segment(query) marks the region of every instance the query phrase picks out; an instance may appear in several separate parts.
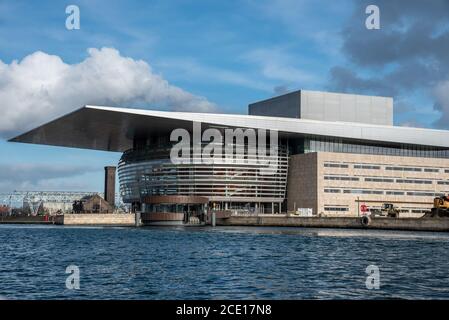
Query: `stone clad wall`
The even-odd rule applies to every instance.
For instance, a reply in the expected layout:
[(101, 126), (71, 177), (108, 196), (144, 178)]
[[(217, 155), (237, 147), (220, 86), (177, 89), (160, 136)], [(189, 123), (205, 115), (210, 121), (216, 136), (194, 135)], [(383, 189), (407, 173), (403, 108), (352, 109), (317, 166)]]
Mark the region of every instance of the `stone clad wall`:
[(313, 213), (317, 213), (318, 207), (318, 182), (319, 182), (317, 170), (317, 162), (318, 164), (317, 153), (310, 153), (306, 154), (294, 155), (290, 157), (289, 164), (287, 191), (287, 211), (295, 211), (299, 208), (312, 208)]
[[(427, 158), (358, 154), (319, 152), (318, 157), (318, 200), (318, 211), (332, 216), (332, 212), (323, 210), (327, 206), (343, 205), (349, 207), (349, 211), (342, 215), (358, 215), (359, 204), (364, 204), (370, 207), (379, 207), (384, 203), (392, 203), (400, 209), (414, 208), (430, 211), (433, 205), (434, 195), (426, 196), (420, 196), (408, 195), (407, 192), (411, 191), (435, 193), (440, 192), (445, 194), (449, 193), (449, 185), (436, 183), (440, 180), (449, 181), (449, 160), (442, 158)], [(372, 182), (366, 182), (365, 177), (377, 178), (404, 179), (431, 180), (431, 184)], [(385, 194), (378, 194), (325, 193), (325, 188), (332, 189), (360, 189), (379, 190)], [(327, 175), (358, 177), (359, 181), (335, 181), (323, 179)], [(422, 170), (418, 172), (406, 171), (386, 170), (386, 166), (401, 167), (416, 167)], [(337, 168), (323, 167), (326, 162), (346, 164), (349, 168)], [(380, 169), (355, 169), (356, 164), (380, 166)], [(411, 214), (401, 213), (399, 217), (421, 217), (424, 213)], [(403, 191), (404, 195), (386, 195), (388, 190)], [(439, 172), (424, 172), (425, 168), (437, 169)], [(336, 216), (342, 213), (335, 212)]]
[[(401, 210), (400, 217), (420, 218), (433, 207), (433, 198), (440, 194), (449, 194), (449, 159), (439, 158), (405, 157), (364, 154), (317, 152), (290, 156), (287, 196), (287, 207), (290, 212), (298, 208), (312, 208), (314, 214), (345, 217), (361, 215), (360, 206), (364, 205), (373, 210), (380, 209), (384, 203), (392, 203)], [(399, 168), (412, 170), (395, 170)]]
[(58, 222), (65, 225), (106, 225), (129, 226), (135, 226), (135, 214), (65, 214), (62, 219)]

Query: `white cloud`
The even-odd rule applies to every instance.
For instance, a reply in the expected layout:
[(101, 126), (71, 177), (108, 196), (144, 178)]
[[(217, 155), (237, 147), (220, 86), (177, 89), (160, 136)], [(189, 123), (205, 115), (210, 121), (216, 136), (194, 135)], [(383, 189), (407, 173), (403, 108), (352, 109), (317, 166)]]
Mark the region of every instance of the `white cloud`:
[(260, 72), (264, 78), (282, 82), (290, 85), (297, 86), (301, 84), (315, 84), (319, 79), (313, 74), (308, 72), (302, 67), (297, 67), (299, 57), (289, 54), (282, 49), (276, 48), (265, 48), (263, 49), (254, 49), (243, 56), (243, 59), (247, 61), (255, 64), (260, 67)]
[[(23, 190), (82, 190), (90, 187), (85, 183), (90, 180), (86, 178), (78, 179), (86, 175), (91, 178), (99, 170), (93, 166), (85, 165), (81, 165), (37, 163), (32, 164), (26, 163), (22, 163), (8, 164), (0, 163), (0, 192), (8, 192), (12, 189)], [(104, 172), (100, 170), (100, 176)]]
[(435, 123), (437, 127), (442, 128), (449, 129), (449, 80), (441, 82), (434, 88), (433, 93), (436, 101), (435, 105), (435, 109), (440, 112), (440, 117)]
[(181, 59), (164, 59), (164, 62), (157, 65), (165, 69), (174, 69), (176, 72), (176, 78), (183, 79), (183, 80), (188, 79), (200, 82), (208, 82), (212, 81), (216, 83), (222, 83), (245, 87), (247, 88), (265, 91), (271, 91), (271, 85), (259, 77), (253, 77), (246, 72), (241, 72), (228, 69), (219, 68), (212, 66), (208, 66), (201, 64), (194, 60), (186, 58)]
[(217, 106), (203, 97), (197, 96), (170, 84), (160, 75), (154, 73), (150, 65), (144, 61), (121, 56), (119, 52), (112, 48), (95, 49), (91, 47), (88, 51), (89, 56), (83, 61), (77, 64), (67, 64), (59, 57), (38, 51), (26, 56), (23, 60), (5, 64), (0, 59), (0, 135), (5, 136), (14, 134), (20, 131), (24, 131), (58, 116), (87, 104), (131, 106), (143, 106), (156, 109), (162, 108), (179, 111), (192, 111), (203, 112), (216, 111)]
[[(342, 58), (340, 50), (342, 41), (339, 27), (340, 20), (348, 14), (347, 6), (337, 1), (315, 0), (316, 1), (296, 0), (258, 0), (251, 2), (256, 10), (263, 16), (275, 23), (279, 23), (284, 26), (285, 31), (291, 34), (300, 41), (308, 40), (310, 42), (309, 46), (313, 46), (319, 53), (328, 56), (333, 60)], [(332, 16), (332, 19), (327, 18)]]

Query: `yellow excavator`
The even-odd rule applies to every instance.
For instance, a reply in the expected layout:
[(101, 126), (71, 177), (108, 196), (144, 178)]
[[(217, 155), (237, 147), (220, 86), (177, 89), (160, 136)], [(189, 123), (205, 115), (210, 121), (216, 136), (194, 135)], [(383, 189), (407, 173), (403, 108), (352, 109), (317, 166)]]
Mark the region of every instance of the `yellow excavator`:
[(425, 214), (424, 217), (449, 217), (449, 197), (445, 195), (434, 198), (433, 209), (432, 207), (431, 211)]

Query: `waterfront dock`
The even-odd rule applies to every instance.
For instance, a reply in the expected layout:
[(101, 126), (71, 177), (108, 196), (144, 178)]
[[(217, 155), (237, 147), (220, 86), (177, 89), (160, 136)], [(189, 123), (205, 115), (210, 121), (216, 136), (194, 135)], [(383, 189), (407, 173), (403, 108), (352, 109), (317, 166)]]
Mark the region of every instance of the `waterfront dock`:
[[(216, 215), (214, 223), (211, 214), (204, 223), (211, 226), (244, 226), (267, 227), (286, 227), (319, 228), (363, 229), (395, 230), (412, 231), (449, 232), (449, 218), (401, 218), (371, 217), (363, 221), (364, 218), (355, 216), (351, 217), (304, 217), (284, 214), (234, 215), (230, 213), (221, 212)], [(140, 214), (127, 213), (129, 214), (67, 214), (47, 217), (43, 216), (1, 217), (0, 224), (50, 224), (72, 226), (97, 226), (114, 227), (119, 226), (128, 227), (152, 225), (164, 226), (173, 225), (170, 221), (164, 223), (154, 224), (142, 219)], [(185, 224), (179, 223), (180, 227)]]
[(54, 224), (53, 217), (47, 218), (44, 216), (3, 216), (1, 217), (0, 218), (0, 224)]
[(136, 214), (131, 213), (125, 214), (126, 213), (120, 214), (100, 214), (86, 213), (84, 214), (66, 214), (57, 216), (55, 220), (55, 224), (59, 225), (82, 226), (93, 226), (91, 225), (100, 226), (136, 226)]
[(216, 218), (216, 226), (256, 226), (279, 227), (293, 227), (316, 228), (336, 228), (359, 229), (401, 230), (408, 231), (422, 231), (445, 232), (449, 232), (449, 218), (392, 218), (380, 217), (370, 218), (367, 224), (362, 223), (362, 217), (302, 217), (283, 214), (266, 214), (262, 215), (231, 215), (228, 217)]
[(0, 224), (48, 224), (75, 226), (136, 226), (136, 214), (62, 214), (64, 215), (48, 216), (6, 216), (0, 218)]

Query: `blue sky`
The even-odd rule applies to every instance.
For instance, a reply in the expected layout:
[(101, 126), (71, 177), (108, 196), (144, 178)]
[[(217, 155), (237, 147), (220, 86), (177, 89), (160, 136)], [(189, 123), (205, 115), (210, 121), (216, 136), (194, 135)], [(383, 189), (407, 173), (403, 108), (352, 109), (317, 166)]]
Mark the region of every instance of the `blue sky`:
[[(447, 9), (443, 2), (436, 1), (434, 6), (423, 9), (418, 1), (377, 1), (381, 10), (381, 30), (365, 30), (365, 1), (248, 0), (236, 1), (91, 1), (0, 1), (0, 58), (6, 71), (2, 74), (0, 65), (0, 98), (4, 94), (4, 102), (0, 101), (0, 109), (10, 116), (20, 102), (34, 97), (33, 90), (47, 90), (48, 80), (55, 84), (56, 71), (40, 85), (39, 75), (50, 71), (71, 69), (69, 79), (79, 79), (80, 75), (73, 66), (84, 63), (89, 68), (100, 60), (112, 61), (103, 74), (117, 75), (113, 61), (131, 61), (132, 74), (139, 74), (137, 61), (142, 60), (148, 67), (149, 82), (147, 87), (130, 87), (130, 92), (108, 97), (108, 90), (93, 92), (80, 90), (79, 97), (71, 93), (61, 95), (49, 89), (49, 107), (30, 104), (16, 111), (24, 116), (20, 119), (12, 116), (11, 122), (0, 122), (0, 132), (4, 132), (0, 145), (0, 192), (18, 189), (74, 190), (101, 191), (103, 186), (103, 166), (117, 163), (121, 154), (53, 147), (8, 143), (4, 139), (80, 106), (76, 103), (112, 102), (108, 104), (155, 109), (169, 109), (160, 98), (152, 96), (141, 100), (142, 90), (152, 90), (151, 85), (165, 81), (176, 90), (182, 89), (183, 101), (174, 96), (167, 104), (182, 101), (190, 103), (203, 102), (221, 112), (245, 113), (248, 103), (298, 88), (390, 95), (396, 98), (395, 124), (443, 128), (447, 106), (446, 93), (448, 60), (444, 56), (446, 48), (432, 43), (448, 34), (447, 22), (438, 13)], [(395, 37), (406, 39), (424, 21), (430, 20), (435, 24), (422, 29), (416, 40), (429, 44), (427, 53), (405, 41), (392, 50)], [(81, 30), (65, 29), (66, 5), (78, 5), (81, 13)], [(13, 61), (20, 63), (27, 55), (34, 64), (23, 72), (16, 72)], [(422, 66), (423, 82), (409, 83), (415, 65)], [(100, 49), (99, 58), (90, 62), (88, 48)], [(18, 93), (9, 99), (12, 77)], [(101, 51), (101, 48), (112, 48), (117, 51)], [(97, 83), (94, 87), (103, 88), (104, 83)], [(57, 83), (69, 88), (71, 83)], [(25, 88), (28, 94), (20, 97)], [(42, 68), (37, 71), (36, 64)]]

